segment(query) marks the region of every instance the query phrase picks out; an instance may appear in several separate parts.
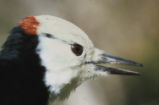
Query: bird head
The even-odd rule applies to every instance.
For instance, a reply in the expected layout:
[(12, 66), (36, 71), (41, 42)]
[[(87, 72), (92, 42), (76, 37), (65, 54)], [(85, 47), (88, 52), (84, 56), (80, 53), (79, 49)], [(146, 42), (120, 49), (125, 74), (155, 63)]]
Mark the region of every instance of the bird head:
[[(100, 76), (105, 76), (109, 74), (115, 74), (132, 75), (136, 75), (140, 74), (137, 72), (129, 71), (122, 69), (103, 66), (99, 65), (102, 64), (123, 64), (137, 66), (142, 66), (142, 65), (133, 61), (124, 59), (122, 58), (111, 56), (104, 53), (104, 51), (99, 49), (95, 47), (85, 32), (72, 23), (57, 17), (46, 15), (43, 15), (39, 16), (31, 16), (27, 17), (21, 21), (20, 22), (19, 24), (25, 32), (29, 35), (34, 35), (39, 38), (38, 39), (38, 43), (36, 48), (36, 52), (38, 55), (41, 61), (41, 65), (45, 68), (45, 75), (43, 81), (44, 81), (46, 86), (48, 86), (50, 91), (55, 94), (60, 94), (63, 89), (67, 86), (70, 85), (70, 89), (72, 84), (73, 85), (77, 85), (76, 86), (72, 86), (73, 89), (74, 88), (86, 80)], [(76, 79), (76, 82), (71, 82)]]

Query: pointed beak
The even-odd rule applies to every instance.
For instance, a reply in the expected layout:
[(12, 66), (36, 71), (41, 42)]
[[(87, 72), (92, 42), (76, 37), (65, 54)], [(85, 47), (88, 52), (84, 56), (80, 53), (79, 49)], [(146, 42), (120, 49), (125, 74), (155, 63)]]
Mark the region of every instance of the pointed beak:
[(135, 66), (142, 67), (143, 65), (139, 63), (129, 60), (118, 57), (113, 56), (105, 54), (102, 54), (102, 60), (98, 61), (101, 63), (105, 63), (116, 64), (122, 64), (126, 65)]
[(98, 71), (109, 72), (107, 73), (113, 74), (128, 75), (141, 75), (137, 72), (131, 71), (123, 69), (110, 67), (107, 67), (99, 65), (100, 64), (120, 64), (124, 65), (135, 66), (142, 67), (143, 65), (139, 63), (129, 60), (118, 57), (113, 56), (105, 54), (100, 54), (99, 57), (100, 55), (99, 59), (93, 62), (89, 62), (92, 63), (95, 65), (95, 70)]

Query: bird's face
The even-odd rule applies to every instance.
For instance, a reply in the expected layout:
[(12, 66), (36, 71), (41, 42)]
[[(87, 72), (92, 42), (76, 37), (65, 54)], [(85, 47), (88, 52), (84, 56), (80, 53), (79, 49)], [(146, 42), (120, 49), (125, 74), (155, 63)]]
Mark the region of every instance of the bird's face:
[[(23, 28), (28, 34), (37, 34), (39, 41), (39, 43), (36, 49), (37, 53), (39, 56), (41, 60), (41, 64), (46, 68), (46, 73), (44, 79), (45, 83), (49, 88), (50, 86), (50, 91), (51, 91), (57, 94), (61, 92), (59, 91), (62, 89), (74, 79), (78, 79), (77, 83), (78, 81), (79, 85), (82, 81), (99, 76), (105, 76), (108, 74), (119, 74), (136, 75), (139, 73), (121, 69), (101, 66), (102, 65), (98, 65), (102, 63), (121, 64), (126, 64), (130, 65), (141, 66), (142, 65), (135, 62), (116, 57), (111, 56), (106, 54), (101, 50), (95, 47), (94, 46), (92, 42), (88, 37), (85, 32), (84, 32), (79, 28), (71, 23), (65, 20), (56, 17), (43, 15), (45, 16), (39, 16), (29, 17), (21, 21), (20, 24)], [(31, 30), (29, 29), (34, 29), (35, 30)], [(34, 28), (29, 28), (32, 27)]]

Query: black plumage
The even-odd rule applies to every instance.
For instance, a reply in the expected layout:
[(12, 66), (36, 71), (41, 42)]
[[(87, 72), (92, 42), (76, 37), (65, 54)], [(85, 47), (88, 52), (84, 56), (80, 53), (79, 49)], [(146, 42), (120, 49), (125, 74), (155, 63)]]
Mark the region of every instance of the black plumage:
[(0, 105), (46, 105), (48, 102), (49, 94), (48, 89), (44, 84), (44, 80), (43, 80), (45, 72), (45, 68), (40, 65), (40, 59), (38, 55), (36, 53), (36, 49), (38, 42), (38, 36), (36, 35), (27, 35), (24, 31), (20, 26), (16, 26), (18, 27), (13, 28), (7, 40), (4, 44), (0, 53)]

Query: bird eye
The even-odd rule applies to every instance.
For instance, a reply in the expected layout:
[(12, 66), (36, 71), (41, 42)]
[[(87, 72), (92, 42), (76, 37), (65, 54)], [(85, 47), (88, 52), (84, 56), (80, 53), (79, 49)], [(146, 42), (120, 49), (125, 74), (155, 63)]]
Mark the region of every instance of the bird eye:
[(76, 43), (74, 44), (72, 44), (71, 47), (72, 52), (77, 56), (80, 56), (83, 52), (83, 47), (80, 45)]

